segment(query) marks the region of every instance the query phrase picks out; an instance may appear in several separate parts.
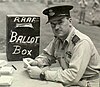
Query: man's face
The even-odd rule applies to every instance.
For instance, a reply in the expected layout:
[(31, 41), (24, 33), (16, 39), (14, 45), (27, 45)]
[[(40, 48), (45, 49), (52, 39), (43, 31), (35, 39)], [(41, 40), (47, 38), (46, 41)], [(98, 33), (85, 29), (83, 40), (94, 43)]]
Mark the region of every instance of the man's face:
[(61, 39), (63, 39), (67, 38), (67, 37), (69, 33), (70, 28), (69, 27), (70, 22), (69, 19), (68, 19), (65, 17), (59, 20), (54, 20), (51, 22), (50, 22), (52, 30), (53, 30), (54, 35)]

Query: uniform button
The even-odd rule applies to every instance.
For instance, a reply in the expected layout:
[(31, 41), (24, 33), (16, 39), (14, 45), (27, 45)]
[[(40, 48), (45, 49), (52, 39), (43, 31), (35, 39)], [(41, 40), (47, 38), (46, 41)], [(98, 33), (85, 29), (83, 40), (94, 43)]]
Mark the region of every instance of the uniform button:
[(68, 52), (65, 53), (68, 54)]
[(63, 57), (62, 57), (63, 59), (65, 58)]

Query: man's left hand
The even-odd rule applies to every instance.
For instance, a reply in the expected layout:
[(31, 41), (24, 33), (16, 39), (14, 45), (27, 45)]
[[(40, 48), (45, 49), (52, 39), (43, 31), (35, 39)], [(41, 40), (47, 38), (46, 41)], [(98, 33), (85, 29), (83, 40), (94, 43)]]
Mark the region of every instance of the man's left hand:
[(31, 78), (36, 79), (40, 79), (40, 73), (43, 71), (37, 66), (31, 66), (33, 67), (28, 67), (28, 70), (27, 70)]

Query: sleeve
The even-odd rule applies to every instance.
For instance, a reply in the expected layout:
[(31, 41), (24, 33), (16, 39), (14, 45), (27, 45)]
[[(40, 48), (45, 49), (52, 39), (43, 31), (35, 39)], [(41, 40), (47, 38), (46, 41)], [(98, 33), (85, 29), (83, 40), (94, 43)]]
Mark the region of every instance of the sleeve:
[(91, 56), (91, 52), (90, 43), (87, 41), (85, 40), (81, 42), (75, 46), (73, 54), (71, 60), (69, 64), (69, 68), (64, 70), (53, 71), (49, 71), (49, 70), (45, 72), (46, 76), (47, 81), (48, 80), (60, 82), (67, 84), (70, 84), (75, 82), (76, 84), (82, 77), (82, 76), (84, 73), (87, 67)]
[(51, 64), (57, 62), (55, 60), (57, 59), (53, 56), (54, 54), (54, 45), (55, 39), (53, 39), (45, 49), (44, 49), (42, 54), (41, 54), (37, 57), (35, 59), (38, 63), (39, 66), (48, 66), (49, 65), (50, 67)]

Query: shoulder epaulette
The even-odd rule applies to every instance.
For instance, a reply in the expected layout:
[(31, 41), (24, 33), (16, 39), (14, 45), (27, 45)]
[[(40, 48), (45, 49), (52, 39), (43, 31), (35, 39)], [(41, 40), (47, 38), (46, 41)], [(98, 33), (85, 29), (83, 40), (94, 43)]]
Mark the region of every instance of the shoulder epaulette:
[(76, 45), (76, 44), (80, 39), (76, 34), (72, 39), (73, 44)]

